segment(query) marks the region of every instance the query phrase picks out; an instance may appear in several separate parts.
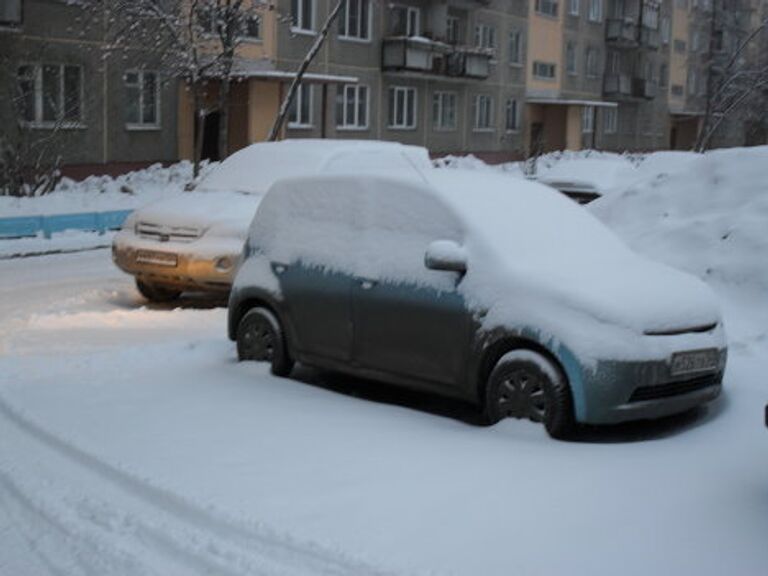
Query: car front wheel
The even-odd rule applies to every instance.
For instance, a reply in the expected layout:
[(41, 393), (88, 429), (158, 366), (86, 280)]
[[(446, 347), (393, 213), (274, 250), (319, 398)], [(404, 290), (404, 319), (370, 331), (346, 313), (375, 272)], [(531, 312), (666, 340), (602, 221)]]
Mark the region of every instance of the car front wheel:
[(537, 422), (542, 422), (550, 436), (554, 438), (565, 439), (573, 433), (575, 426), (572, 398), (569, 386), (558, 367), (546, 357), (533, 351), (521, 349), (508, 352), (501, 357), (491, 373), (487, 382), (484, 403), (484, 419), (487, 423), (492, 424), (509, 417), (521, 419), (525, 418)]
[(271, 362), (271, 372), (278, 376), (289, 376), (294, 364), (288, 351), (282, 326), (276, 316), (266, 308), (256, 307), (248, 311), (240, 320), (237, 331), (237, 347), (238, 357), (240, 361), (250, 360)]

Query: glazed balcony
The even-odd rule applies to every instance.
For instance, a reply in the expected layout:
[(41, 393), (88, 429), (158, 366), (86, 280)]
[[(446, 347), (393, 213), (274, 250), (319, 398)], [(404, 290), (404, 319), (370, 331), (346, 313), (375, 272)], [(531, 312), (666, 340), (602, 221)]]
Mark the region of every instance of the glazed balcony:
[(490, 62), (493, 57), (492, 51), (459, 46), (455, 46), (421, 37), (391, 37), (382, 39), (382, 70), (393, 72), (408, 72), (441, 76), (460, 77), (471, 79), (486, 79), (490, 73)]
[(608, 19), (606, 22), (606, 42), (612, 46), (629, 47), (635, 47), (638, 43), (638, 27), (636, 22), (630, 20), (620, 19)]
[(604, 80), (604, 96), (619, 99), (632, 98), (632, 80), (630, 76), (626, 74), (606, 74)]

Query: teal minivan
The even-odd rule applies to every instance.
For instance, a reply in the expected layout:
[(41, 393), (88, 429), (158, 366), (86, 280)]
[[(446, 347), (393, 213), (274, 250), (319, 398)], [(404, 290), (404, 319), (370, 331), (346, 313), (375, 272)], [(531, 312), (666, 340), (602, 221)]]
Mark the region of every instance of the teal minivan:
[(566, 438), (578, 423), (608, 423), (655, 418), (684, 411), (714, 399), (720, 393), (727, 353), (723, 324), (714, 295), (701, 280), (635, 254), (583, 208), (547, 186), (486, 172), (413, 168), (390, 174), (353, 174), (286, 179), (275, 183), (262, 201), (253, 221), (230, 297), (228, 331), (241, 360), (269, 361), (275, 374), (287, 376), (296, 362), (460, 398), (476, 403), (490, 424), (508, 416), (542, 422), (552, 437)]

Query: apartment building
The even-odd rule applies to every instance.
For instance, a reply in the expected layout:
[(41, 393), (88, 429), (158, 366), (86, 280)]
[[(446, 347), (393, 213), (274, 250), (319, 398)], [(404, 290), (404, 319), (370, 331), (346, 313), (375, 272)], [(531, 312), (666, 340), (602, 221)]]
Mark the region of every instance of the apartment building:
[(3, 136), (21, 138), (30, 148), (30, 160), (35, 160), (40, 152), (61, 157), (67, 174), (77, 177), (105, 171), (119, 172), (146, 165), (151, 162), (169, 162), (178, 159), (176, 131), (176, 87), (173, 78), (162, 81), (156, 67), (156, 55), (138, 48), (105, 58), (104, 26), (99, 14), (86, 14), (62, 1), (50, 0), (3, 0), (0, 4), (0, 124)]

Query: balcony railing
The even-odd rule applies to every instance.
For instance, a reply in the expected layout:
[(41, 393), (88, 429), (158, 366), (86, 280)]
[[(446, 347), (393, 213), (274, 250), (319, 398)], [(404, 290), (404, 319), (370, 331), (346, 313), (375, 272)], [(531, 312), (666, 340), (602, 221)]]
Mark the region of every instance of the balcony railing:
[(422, 38), (400, 37), (392, 37), (383, 39), (382, 50), (382, 70), (391, 71), (404, 71), (455, 77), (461, 77), (477, 79), (486, 79), (490, 73), (490, 61), (493, 56), (490, 51), (465, 47), (455, 46)]

